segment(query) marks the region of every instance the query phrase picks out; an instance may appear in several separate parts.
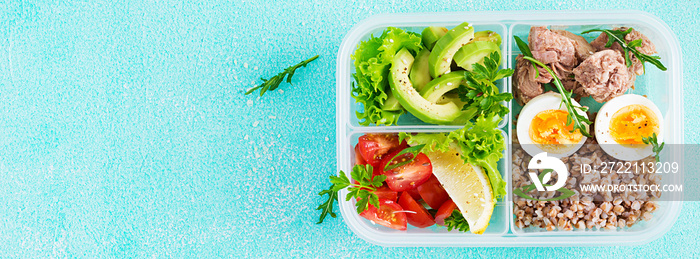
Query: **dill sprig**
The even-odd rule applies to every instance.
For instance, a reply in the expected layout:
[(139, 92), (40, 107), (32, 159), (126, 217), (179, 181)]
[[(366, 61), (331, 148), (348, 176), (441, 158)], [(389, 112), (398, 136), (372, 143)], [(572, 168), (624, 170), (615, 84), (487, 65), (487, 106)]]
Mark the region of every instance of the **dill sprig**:
[(284, 71), (269, 79), (260, 78), (264, 83), (254, 87), (246, 91), (245, 95), (251, 94), (253, 92), (258, 89), (260, 89), (260, 96), (262, 96), (265, 92), (270, 91), (277, 89), (282, 82), (285, 81), (285, 76), (287, 83), (291, 84), (292, 77), (298, 68), (304, 67), (309, 63), (317, 59), (320, 56), (318, 55), (310, 58), (290, 67), (286, 68)]

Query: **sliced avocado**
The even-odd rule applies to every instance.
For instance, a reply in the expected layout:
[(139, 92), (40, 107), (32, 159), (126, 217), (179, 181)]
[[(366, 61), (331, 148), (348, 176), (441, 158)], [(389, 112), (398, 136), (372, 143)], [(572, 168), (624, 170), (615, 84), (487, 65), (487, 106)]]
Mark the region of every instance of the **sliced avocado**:
[(458, 107), (462, 106), (467, 103), (462, 101), (457, 93), (450, 92), (440, 97), (439, 98), (436, 102), (438, 104), (442, 104), (450, 102), (454, 102)]
[(444, 27), (432, 26), (429, 27), (423, 30), (422, 35), (422, 41), (424, 45), (428, 50), (432, 50), (437, 41), (445, 35), (448, 31), (448, 29)]
[(420, 93), (423, 98), (430, 102), (435, 103), (446, 93), (454, 89), (458, 88), (461, 83), (465, 78), (464, 71), (456, 71), (444, 75), (429, 82), (425, 87)]
[(472, 65), (478, 63), (483, 64), (484, 58), (488, 56), (493, 52), (497, 52), (500, 57), (500, 46), (492, 42), (486, 41), (475, 41), (468, 44), (461, 48), (455, 53), (454, 58), (455, 62), (461, 67), (468, 71), (472, 71), (473, 69)]
[(492, 42), (500, 46), (500, 45), (502, 41), (501, 37), (498, 33), (488, 30), (484, 31), (474, 32), (474, 41), (487, 41)]
[(444, 104), (436, 104), (428, 101), (417, 92), (410, 81), (408, 74), (412, 67), (415, 58), (404, 48), (395, 55), (392, 62), (392, 66), (390, 72), (390, 84), (391, 90), (400, 103), (406, 110), (419, 119), (427, 123), (440, 124), (448, 124), (461, 115), (461, 110), (455, 103), (451, 102)]
[(409, 77), (415, 89), (420, 92), (427, 83), (431, 81), (429, 70), (429, 59), (430, 51), (424, 48), (424, 49), (420, 51), (417, 55), (415, 59), (414, 64), (410, 72)]
[(466, 22), (464, 22), (446, 33), (443, 37), (438, 40), (430, 54), (429, 64), (430, 74), (434, 79), (446, 73), (450, 72), (450, 66), (455, 53), (463, 46), (473, 40), (474, 36), (474, 28)]
[(388, 91), (387, 96), (387, 98), (381, 108), (383, 110), (390, 111), (394, 111), (401, 110), (402, 108), (400, 104), (394, 95), (392, 91)]

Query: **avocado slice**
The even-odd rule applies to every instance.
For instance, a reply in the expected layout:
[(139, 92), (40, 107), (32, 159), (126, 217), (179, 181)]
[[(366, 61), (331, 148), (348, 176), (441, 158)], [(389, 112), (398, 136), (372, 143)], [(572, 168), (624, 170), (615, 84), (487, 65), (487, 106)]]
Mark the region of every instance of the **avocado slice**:
[(400, 104), (394, 95), (392, 91), (389, 90), (387, 94), (387, 98), (384, 102), (381, 108), (382, 110), (391, 111), (397, 111), (402, 109), (402, 108)]
[(464, 22), (446, 33), (443, 37), (438, 40), (430, 54), (429, 64), (430, 74), (434, 79), (442, 75), (450, 72), (450, 66), (455, 53), (463, 46), (473, 40), (474, 36), (474, 28), (466, 22)]
[(415, 58), (404, 48), (399, 51), (393, 58), (392, 65), (390, 72), (390, 84), (391, 90), (400, 103), (406, 110), (419, 119), (427, 123), (440, 124), (448, 124), (461, 115), (461, 109), (453, 102), (449, 102), (445, 104), (439, 104), (431, 103), (420, 95), (415, 89), (410, 81), (408, 74), (412, 67)]
[(424, 86), (430, 82), (432, 78), (430, 77), (429, 68), (429, 59), (430, 51), (424, 48), (417, 55), (415, 59), (414, 64), (409, 74), (410, 80), (416, 90), (420, 92)]
[(437, 103), (444, 94), (450, 91), (459, 87), (459, 86), (465, 79), (464, 71), (455, 71), (444, 75), (429, 82), (425, 87), (420, 93), (422, 97), (428, 101), (433, 103)]
[(475, 32), (474, 35), (474, 41), (487, 41), (495, 43), (495, 44), (500, 46), (500, 45), (502, 41), (501, 37), (498, 33), (488, 30), (484, 31)]
[(429, 28), (424, 29), (421, 35), (422, 35), (422, 41), (424, 45), (428, 50), (432, 50), (437, 41), (445, 35), (448, 31), (448, 29), (444, 27), (433, 26), (427, 27)]
[(488, 56), (493, 52), (497, 52), (500, 57), (500, 46), (493, 42), (487, 41), (474, 41), (461, 48), (455, 53), (454, 58), (455, 62), (461, 67), (468, 71), (472, 71), (473, 69), (472, 65), (478, 63), (483, 64), (484, 58)]

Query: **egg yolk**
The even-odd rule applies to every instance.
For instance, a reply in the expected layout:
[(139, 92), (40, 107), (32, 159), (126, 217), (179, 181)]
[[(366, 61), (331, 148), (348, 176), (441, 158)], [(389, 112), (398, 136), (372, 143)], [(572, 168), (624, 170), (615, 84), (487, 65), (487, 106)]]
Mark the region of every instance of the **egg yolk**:
[(635, 104), (626, 106), (615, 112), (611, 119), (611, 122), (609, 128), (610, 134), (615, 142), (622, 144), (643, 144), (642, 137), (646, 137), (650, 136), (654, 133), (659, 134), (659, 123), (655, 114), (647, 107), (642, 105)]
[(566, 126), (568, 112), (563, 110), (546, 110), (539, 113), (532, 119), (529, 131), (533, 143), (550, 145), (553, 144), (573, 144), (577, 143), (582, 139), (582, 135), (579, 130), (573, 131), (573, 124)]

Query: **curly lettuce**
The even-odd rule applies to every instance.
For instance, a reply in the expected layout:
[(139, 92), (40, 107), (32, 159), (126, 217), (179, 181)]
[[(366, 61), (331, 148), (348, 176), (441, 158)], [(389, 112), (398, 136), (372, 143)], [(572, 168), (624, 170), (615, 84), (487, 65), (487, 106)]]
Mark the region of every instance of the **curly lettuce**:
[(400, 141), (406, 140), (408, 144), (413, 145), (426, 144), (421, 152), (435, 152), (435, 151), (448, 152), (454, 144), (460, 149), (464, 162), (482, 167), (487, 173), (495, 199), (503, 198), (506, 194), (506, 184), (498, 170), (497, 163), (503, 156), (503, 151), (505, 148), (505, 139), (498, 128), (498, 125), (502, 118), (492, 112), (491, 114), (479, 117), (473, 122), (467, 123), (463, 128), (447, 133), (430, 133), (432, 134), (421, 133), (413, 135), (403, 132), (399, 134)]
[(396, 124), (400, 115), (406, 112), (402, 109), (396, 110), (385, 110), (383, 106), (389, 95), (389, 73), (392, 60), (397, 52), (403, 48), (407, 49), (414, 55), (423, 48), (420, 35), (397, 28), (389, 27), (378, 37), (371, 36), (367, 41), (361, 41), (352, 57), (356, 72), (352, 75), (355, 80), (352, 86), (352, 95), (356, 102), (362, 104), (363, 112), (356, 112), (359, 121), (361, 125), (388, 125)]

